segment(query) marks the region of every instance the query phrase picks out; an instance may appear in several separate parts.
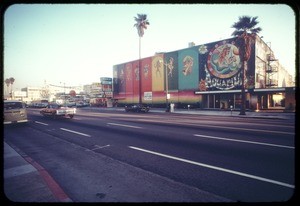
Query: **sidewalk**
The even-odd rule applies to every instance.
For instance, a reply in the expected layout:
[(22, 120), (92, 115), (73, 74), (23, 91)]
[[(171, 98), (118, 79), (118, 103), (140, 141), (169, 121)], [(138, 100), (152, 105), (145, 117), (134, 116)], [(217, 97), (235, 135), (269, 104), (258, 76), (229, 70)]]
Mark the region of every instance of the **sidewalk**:
[(6, 198), (4, 203), (23, 202), (72, 202), (55, 181), (47, 172), (47, 171), (36, 162), (29, 157), (25, 155), (21, 155), (4, 141), (4, 156), (3, 185), (3, 191)]
[[(174, 110), (174, 114), (186, 114), (203, 115), (224, 116), (228, 116), (244, 118), (259, 118), (280, 119), (295, 119), (296, 113), (297, 112), (290, 112), (276, 111), (270, 110), (250, 111), (246, 111), (246, 115), (239, 115), (240, 111), (236, 110), (231, 111), (229, 110), (224, 110), (218, 109), (214, 110), (204, 109), (203, 110), (199, 109), (181, 109), (175, 108)], [(79, 109), (94, 111), (109, 110), (121, 111), (125, 111), (126, 110), (122, 107), (114, 107), (110, 108), (100, 107), (84, 107)], [(169, 112), (165, 112), (166, 108), (150, 108), (149, 112), (153, 112), (171, 114), (173, 114)]]

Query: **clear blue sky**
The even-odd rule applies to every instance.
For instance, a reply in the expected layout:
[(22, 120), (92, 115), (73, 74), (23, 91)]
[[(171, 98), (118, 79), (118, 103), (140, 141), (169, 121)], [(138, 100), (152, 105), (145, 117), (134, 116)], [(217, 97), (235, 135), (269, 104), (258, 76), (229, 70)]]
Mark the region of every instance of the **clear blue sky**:
[(43, 86), (45, 81), (50, 84), (60, 85), (65, 84), (71, 86), (89, 84), (93, 82), (99, 82), (101, 77), (107, 76), (111, 78), (113, 65), (138, 59), (139, 55), (139, 40), (137, 30), (133, 25), (135, 24), (134, 18), (139, 13), (147, 14), (150, 24), (142, 40), (142, 58), (152, 56), (157, 52), (167, 52), (186, 48), (189, 42), (193, 42), (198, 45), (229, 38), (234, 30), (231, 26), (238, 21), (238, 17), (245, 15), (253, 17), (258, 16), (259, 26), (263, 29), (259, 34), (265, 42), (271, 42), (271, 47), (280, 62), (291, 74), (295, 74), (295, 13), (289, 6), (282, 4), (232, 4), (228, 5), (206, 4), (179, 4), (138, 4), (134, 5), (98, 4), (16, 4), (9, 7), (4, 14), (4, 78), (15, 77), (14, 89), (20, 89), (27, 86)]

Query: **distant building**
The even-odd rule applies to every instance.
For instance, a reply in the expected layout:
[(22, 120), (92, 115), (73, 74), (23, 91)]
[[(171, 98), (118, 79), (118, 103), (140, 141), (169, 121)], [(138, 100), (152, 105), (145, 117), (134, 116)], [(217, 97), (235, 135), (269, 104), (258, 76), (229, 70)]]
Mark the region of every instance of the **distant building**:
[[(241, 105), (242, 72), (244, 67), (241, 50), (243, 49), (238, 38), (232, 38), (195, 46), (189, 42), (189, 47), (176, 51), (160, 53), (150, 57), (118, 64), (113, 66), (113, 98), (121, 105), (137, 103), (141, 100), (143, 104), (148, 104), (154, 107), (163, 107), (169, 102), (175, 103), (177, 107), (185, 107), (189, 106), (205, 109), (213, 109), (217, 108), (226, 109), (230, 108), (239, 109)], [(255, 41), (251, 48), (250, 59), (248, 60), (247, 69), (245, 77), (246, 99), (246, 108), (250, 110), (280, 108), (292, 109), (295, 108), (295, 83), (292, 75), (288, 74), (287, 70), (281, 66), (270, 47), (257, 35)]]
[(27, 93), (27, 99), (26, 97), (27, 101), (29, 101), (30, 102), (35, 100), (39, 100), (43, 99), (41, 97), (41, 92), (42, 88), (40, 87), (27, 87), (23, 88), (20, 90)]

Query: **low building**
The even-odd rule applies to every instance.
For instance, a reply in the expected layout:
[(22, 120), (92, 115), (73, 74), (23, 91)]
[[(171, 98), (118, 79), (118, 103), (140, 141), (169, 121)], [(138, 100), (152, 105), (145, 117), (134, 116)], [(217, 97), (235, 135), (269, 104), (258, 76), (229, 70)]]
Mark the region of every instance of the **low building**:
[[(154, 107), (162, 107), (171, 102), (175, 103), (177, 107), (195, 107), (205, 109), (228, 109), (232, 107), (238, 110), (241, 106), (242, 100), (241, 93), (244, 64), (242, 56), (242, 44), (237, 37), (195, 46), (190, 44), (188, 48), (170, 52), (159, 53), (154, 56), (119, 64), (113, 66), (113, 96), (119, 105), (132, 104), (139, 103), (148, 104)], [(251, 54), (245, 69), (246, 109), (255, 110), (259, 109), (284, 108), (295, 108), (295, 91), (293, 77), (282, 67), (269, 46), (257, 35), (255, 41), (248, 50)], [(289, 98), (289, 107), (286, 102)]]

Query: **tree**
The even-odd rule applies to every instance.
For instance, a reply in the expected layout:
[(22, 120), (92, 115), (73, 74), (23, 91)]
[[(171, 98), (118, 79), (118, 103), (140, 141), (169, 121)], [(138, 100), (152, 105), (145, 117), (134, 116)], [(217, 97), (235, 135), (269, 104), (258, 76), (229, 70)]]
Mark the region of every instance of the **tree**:
[(142, 98), (141, 91), (142, 90), (141, 85), (141, 66), (140, 62), (141, 58), (141, 36), (142, 38), (144, 34), (144, 30), (147, 29), (147, 25), (150, 25), (149, 20), (148, 22), (147, 15), (145, 14), (137, 14), (137, 17), (134, 17), (134, 19), (136, 22), (134, 25), (137, 29), (139, 37), (139, 104), (143, 103), (142, 102)]
[(242, 96), (242, 102), (241, 106), (240, 115), (245, 115), (245, 105), (246, 101), (245, 94), (245, 78), (247, 70), (248, 61), (251, 55), (251, 46), (255, 41), (256, 35), (262, 30), (260, 27), (256, 27), (259, 22), (257, 21), (257, 17), (241, 16), (243, 17), (239, 17), (239, 21), (234, 23), (232, 26), (235, 30), (231, 35), (237, 37), (242, 40), (242, 45), (240, 49), (241, 49), (242, 53), (243, 67), (241, 72), (242, 78), (242, 86), (241, 90)]
[(9, 91), (10, 82), (10, 79), (7, 78), (5, 81), (7, 88), (7, 94), (11, 93)]
[(139, 37), (143, 37), (144, 33), (144, 30), (147, 29), (147, 25), (150, 25), (149, 20), (148, 22), (147, 15), (145, 14), (137, 14), (138, 17), (134, 17), (134, 18), (136, 22), (134, 25), (137, 29)]
[[(15, 81), (16, 80), (12, 77), (8, 78), (5, 80), (5, 82), (7, 86), (7, 91), (9, 95), (10, 98), (12, 98), (12, 86)], [(9, 86), (11, 86), (11, 90), (9, 92)]]

